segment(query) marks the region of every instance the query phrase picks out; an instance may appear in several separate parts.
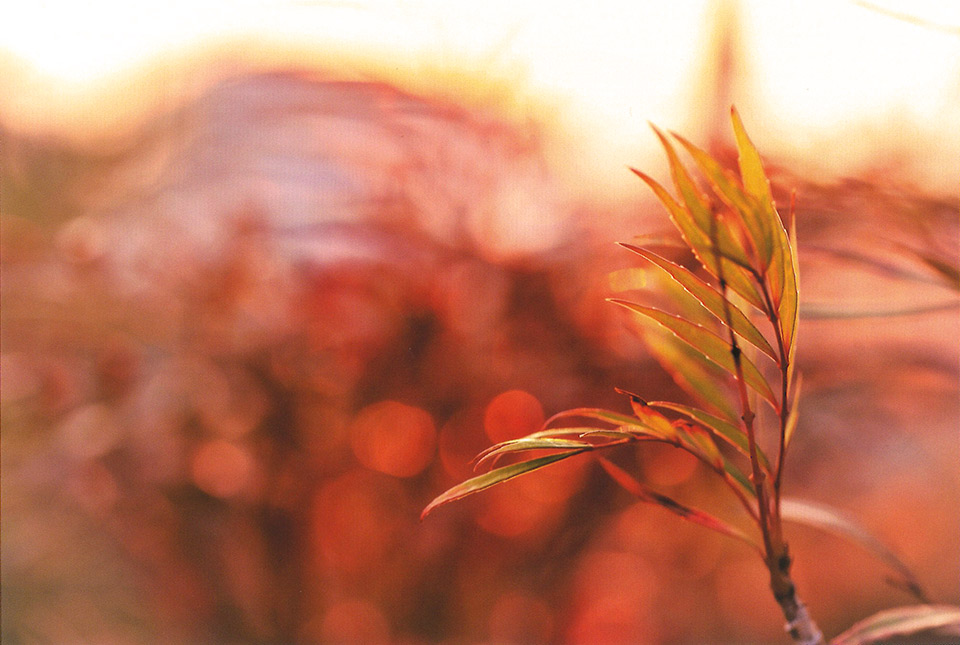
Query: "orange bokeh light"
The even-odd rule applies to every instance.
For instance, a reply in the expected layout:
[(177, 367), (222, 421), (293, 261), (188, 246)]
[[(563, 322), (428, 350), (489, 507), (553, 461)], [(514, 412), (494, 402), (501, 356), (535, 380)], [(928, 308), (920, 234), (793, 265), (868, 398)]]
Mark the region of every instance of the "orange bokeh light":
[(496, 443), (518, 438), (540, 429), (544, 421), (544, 412), (541, 404), (538, 399), (528, 392), (520, 390), (511, 390), (502, 393), (497, 396), (487, 405), (484, 416), (484, 428), (489, 438)]
[(250, 482), (254, 467), (253, 459), (245, 449), (225, 440), (213, 440), (205, 443), (195, 451), (191, 464), (191, 472), (194, 483), (203, 491), (215, 497), (228, 498), (239, 494)]
[(433, 458), (437, 441), (435, 425), (431, 416), (424, 410), (394, 401), (382, 401), (366, 407), (357, 414), (350, 428), (351, 443), (354, 454), (363, 465), (371, 469), (398, 477), (412, 477), (423, 471)]

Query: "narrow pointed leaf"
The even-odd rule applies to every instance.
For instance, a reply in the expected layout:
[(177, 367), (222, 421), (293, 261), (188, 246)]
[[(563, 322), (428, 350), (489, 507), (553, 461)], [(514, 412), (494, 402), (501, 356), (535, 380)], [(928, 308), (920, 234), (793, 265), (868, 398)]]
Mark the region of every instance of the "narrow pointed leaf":
[(779, 363), (778, 357), (774, 349), (763, 335), (742, 311), (724, 298), (722, 294), (688, 270), (650, 251), (627, 244), (621, 244), (661, 269), (678, 283), (719, 320), (725, 323), (727, 306), (729, 308), (731, 324), (736, 333), (759, 349), (773, 360)]
[(622, 487), (628, 492), (642, 501), (658, 505), (687, 520), (726, 535), (743, 541), (759, 550), (760, 548), (757, 542), (739, 529), (703, 511), (686, 506), (666, 496), (651, 490), (613, 462), (601, 457), (598, 460), (606, 472)]
[[(572, 418), (591, 419), (605, 422), (614, 426), (631, 425), (636, 423), (636, 418), (628, 415), (600, 408), (575, 408), (557, 413), (544, 422), (545, 429), (554, 422), (563, 419)], [(556, 431), (548, 429), (535, 434), (546, 436)]]
[(796, 333), (799, 320), (799, 294), (798, 263), (796, 239), (796, 223), (795, 218), (791, 223), (789, 237), (784, 232), (781, 225), (778, 229), (778, 235), (783, 234), (784, 258), (790, 260), (783, 266), (784, 283), (780, 302), (778, 306), (781, 329), (788, 358), (790, 364), (793, 364), (796, 346)]
[(672, 440), (676, 438), (676, 430), (669, 420), (661, 413), (653, 409), (642, 399), (638, 395), (616, 388), (617, 392), (629, 396), (632, 410), (641, 424), (647, 427), (656, 434), (668, 440)]
[(884, 544), (854, 520), (848, 517), (841, 511), (820, 503), (785, 497), (781, 502), (781, 519), (819, 528), (850, 540), (866, 549), (900, 575), (905, 588), (912, 592), (921, 601), (924, 597), (922, 589), (912, 571)]
[(731, 108), (731, 118), (739, 155), (738, 160), (741, 176), (745, 190), (762, 204), (765, 208), (769, 205), (772, 210), (772, 197), (769, 181), (764, 170), (758, 150), (752, 142), (746, 132), (739, 114), (735, 108)]
[[(668, 138), (657, 128), (653, 127), (667, 154), (675, 187), (699, 229), (706, 234), (708, 238), (712, 237), (711, 233), (717, 225), (716, 215), (703, 194), (698, 188), (681, 162)], [(720, 226), (717, 232), (717, 244), (719, 252), (724, 256), (743, 266), (751, 266), (750, 258), (741, 242), (727, 226)], [(744, 208), (749, 202), (742, 193), (738, 195), (744, 200)], [(685, 146), (689, 144), (678, 137)], [(713, 163), (719, 169), (719, 164)]]
[(678, 422), (677, 431), (682, 445), (695, 454), (708, 465), (715, 469), (723, 470), (724, 464), (724, 459), (710, 433), (697, 425)]
[(677, 202), (664, 187), (647, 175), (631, 167), (631, 171), (647, 183), (667, 209), (671, 219), (692, 251), (703, 266), (714, 276), (718, 275), (717, 255), (720, 255), (724, 276), (731, 288), (739, 293), (758, 309), (763, 309), (763, 300), (748, 273), (749, 262), (743, 259), (732, 257), (723, 250), (715, 250), (708, 233), (699, 227), (688, 210)]
[(536, 470), (553, 463), (586, 452), (587, 448), (562, 452), (504, 466), (470, 479), (458, 485), (451, 488), (436, 498), (421, 512), (421, 520), (438, 507), (486, 489), (519, 476)]
[[(740, 453), (749, 458), (749, 446), (744, 430), (733, 424), (707, 412), (693, 407), (675, 403), (658, 401), (648, 404), (653, 407), (672, 410), (682, 414), (712, 430), (721, 438), (737, 449)], [(770, 474), (770, 463), (763, 450), (758, 447), (758, 456), (761, 466)]]
[(630, 441), (650, 440), (657, 441), (664, 441), (661, 437), (645, 426), (635, 425), (626, 426), (626, 425), (614, 430), (606, 429), (591, 429), (581, 434), (582, 437), (587, 438), (596, 437), (626, 440), (594, 445), (594, 449), (600, 449), (617, 445)]
[(674, 185), (682, 201), (686, 206), (695, 224), (702, 232), (707, 233), (712, 229), (714, 216), (701, 193), (680, 160), (668, 137), (655, 126), (651, 126), (666, 152)]
[[(617, 299), (611, 299), (611, 301), (654, 321), (667, 329), (701, 353), (708, 359), (732, 373), (736, 372), (735, 364), (731, 351), (731, 346), (727, 341), (704, 328), (656, 309)], [(756, 367), (745, 355), (741, 355), (740, 360), (745, 382), (772, 405), (774, 409), (778, 409), (778, 403), (769, 385)]]
[(767, 221), (763, 222), (769, 244), (767, 262), (768, 264), (776, 248), (776, 228), (780, 226), (780, 221), (772, 196), (769, 180), (764, 170), (763, 164), (758, 151), (746, 132), (739, 114), (735, 108), (731, 108), (731, 115), (738, 151), (738, 163), (743, 184), (745, 191), (754, 198), (759, 205), (761, 216)]
[(679, 135), (673, 135), (685, 147), (714, 190), (737, 215), (749, 236), (751, 245), (756, 251), (760, 260), (762, 271), (769, 264), (774, 248), (770, 227), (759, 203), (741, 188), (738, 181), (714, 159), (704, 151)]
[(650, 351), (661, 365), (672, 377), (676, 384), (693, 397), (702, 405), (731, 421), (738, 419), (739, 414), (733, 402), (730, 373), (711, 361), (705, 361), (702, 354), (664, 328), (656, 325), (645, 326), (644, 333)]
[(476, 458), (475, 470), (480, 469), (482, 465), (495, 460), (508, 453), (536, 450), (563, 450), (592, 449), (594, 445), (581, 440), (552, 437), (526, 437), (504, 442), (491, 447), (481, 453)]
[(831, 645), (865, 645), (936, 629), (942, 638), (960, 637), (960, 607), (943, 605), (919, 605), (884, 610), (857, 623), (831, 641)]

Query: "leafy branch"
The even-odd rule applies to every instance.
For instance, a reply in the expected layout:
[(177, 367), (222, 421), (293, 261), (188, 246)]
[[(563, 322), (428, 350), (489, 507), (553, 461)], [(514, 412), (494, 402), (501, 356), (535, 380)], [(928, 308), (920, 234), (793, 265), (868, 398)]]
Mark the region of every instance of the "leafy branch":
[[(537, 433), (494, 445), (477, 456), (476, 467), (491, 469), (448, 490), (423, 509), (423, 518), (438, 507), (557, 462), (583, 454), (593, 454), (611, 479), (639, 500), (662, 507), (684, 519), (745, 542), (755, 548), (769, 571), (770, 587), (787, 621), (787, 630), (795, 642), (812, 645), (824, 642), (821, 632), (798, 597), (790, 573), (792, 561), (782, 527), (783, 519), (808, 523), (858, 541), (892, 567), (901, 586), (926, 603), (921, 588), (907, 567), (867, 532), (839, 512), (819, 504), (781, 497), (786, 454), (799, 414), (800, 375), (795, 371), (799, 292), (793, 200), (788, 230), (777, 211), (759, 153), (747, 135), (737, 111), (732, 109), (732, 122), (738, 153), (739, 176), (722, 167), (714, 158), (682, 137), (653, 128), (666, 153), (677, 198), (650, 176), (631, 168), (655, 193), (700, 267), (694, 271), (651, 250), (628, 244), (622, 245), (643, 259), (646, 267), (636, 269), (639, 285), (654, 277), (676, 311), (669, 312), (623, 298), (609, 299), (630, 311), (653, 353), (700, 406), (646, 401), (634, 393), (618, 390), (629, 398), (632, 415), (596, 408), (579, 408), (555, 414)], [(670, 444), (695, 456), (736, 497), (761, 539), (703, 510), (692, 508), (653, 490), (602, 454), (606, 450), (650, 442)], [(758, 436), (759, 407), (768, 406), (776, 419), (776, 460), (769, 459)], [(709, 191), (704, 193), (680, 160), (675, 141), (691, 156)], [(849, 634), (843, 642), (861, 642)], [(512, 463), (497, 466), (502, 459), (515, 459)], [(631, 286), (628, 278), (620, 286)]]

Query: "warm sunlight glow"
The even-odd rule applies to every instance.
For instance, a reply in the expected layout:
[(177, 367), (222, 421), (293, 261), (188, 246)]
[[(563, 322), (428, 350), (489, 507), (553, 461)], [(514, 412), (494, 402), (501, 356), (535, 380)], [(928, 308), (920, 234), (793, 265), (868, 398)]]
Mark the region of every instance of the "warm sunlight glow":
[[(710, 39), (710, 16), (726, 5), (716, 0), (604, 3), (503, 1), (469, 5), (428, 0), (409, 3), (396, 0), (166, 3), (101, 1), (81, 4), (65, 2), (17, 3), (0, 25), (0, 55), (5, 50), (33, 71), (17, 69), (14, 91), (7, 90), (0, 109), (30, 114), (34, 120), (74, 118), (80, 127), (90, 127), (95, 119), (75, 117), (70, 106), (118, 75), (149, 63), (162, 53), (177, 53), (212, 44), (248, 55), (250, 38), (264, 48), (309, 50), (326, 65), (338, 65), (338, 56), (367, 56), (386, 74), (426, 88), (438, 70), (481, 70), (481, 76), (514, 84), (521, 104), (525, 95), (557, 108), (558, 126), (566, 133), (587, 139), (590, 158), (565, 163), (588, 169), (605, 159), (641, 161), (637, 149), (652, 150), (647, 120), (672, 128), (689, 127), (700, 99), (690, 88)], [(944, 152), (959, 148), (960, 117), (955, 109), (960, 88), (954, 79), (960, 77), (960, 4), (927, 1), (768, 3), (746, 0), (740, 3), (744, 62), (750, 81), (736, 101), (749, 114), (749, 101), (773, 117), (751, 126), (758, 137), (773, 136), (788, 154), (811, 144), (810, 135), (796, 125), (817, 123), (818, 140), (830, 140), (846, 124), (878, 128), (906, 120), (924, 125), (900, 137), (931, 137), (935, 122)], [(128, 100), (110, 102), (136, 111), (141, 91), (127, 90)]]

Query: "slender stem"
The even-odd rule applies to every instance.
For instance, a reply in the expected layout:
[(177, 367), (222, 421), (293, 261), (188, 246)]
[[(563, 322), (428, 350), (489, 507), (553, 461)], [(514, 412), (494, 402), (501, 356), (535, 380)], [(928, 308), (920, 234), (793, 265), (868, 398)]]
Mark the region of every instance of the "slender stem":
[(779, 516), (781, 483), (785, 460), (786, 444), (786, 428), (790, 410), (789, 395), (789, 357), (785, 348), (782, 330), (782, 320), (773, 305), (770, 293), (765, 281), (758, 281), (767, 310), (768, 318), (774, 328), (778, 350), (781, 381), (781, 398), (779, 414), (779, 436), (777, 465), (774, 475), (773, 493), (774, 497), (773, 511)]
[[(763, 293), (768, 315), (775, 328), (781, 357), (782, 393), (780, 409), (780, 448), (775, 479), (774, 504), (771, 509), (767, 496), (766, 479), (759, 462), (754, 423), (755, 415), (750, 406), (743, 371), (740, 348), (733, 329), (722, 260), (715, 255), (718, 270), (717, 275), (723, 297), (725, 323), (729, 333), (736, 380), (741, 403), (742, 419), (747, 437), (750, 458), (760, 517), (760, 527), (763, 537), (765, 553), (765, 563), (770, 575), (770, 588), (787, 621), (786, 631), (798, 645), (823, 645), (825, 639), (803, 603), (797, 598), (795, 586), (790, 576), (791, 559), (787, 546), (783, 541), (779, 508), (779, 483), (783, 465), (786, 421), (789, 411), (787, 396), (788, 359), (782, 338), (780, 319), (773, 306), (766, 283), (755, 269), (751, 270)], [(715, 216), (712, 221), (711, 239), (715, 249), (717, 245), (716, 230), (719, 218)]]
[[(722, 260), (715, 250), (715, 256), (718, 278), (723, 298), (725, 325), (729, 333), (731, 352), (735, 369), (735, 378), (739, 393), (742, 414), (741, 418), (747, 436), (753, 483), (756, 490), (759, 515), (759, 522), (768, 561), (774, 552), (774, 546), (771, 540), (769, 515), (770, 509), (766, 494), (765, 477), (760, 464), (753, 422), (755, 415), (750, 406), (742, 365), (740, 348), (732, 324), (732, 317)], [(719, 218), (715, 216), (711, 221), (711, 238), (714, 249), (717, 249), (717, 227)]]

